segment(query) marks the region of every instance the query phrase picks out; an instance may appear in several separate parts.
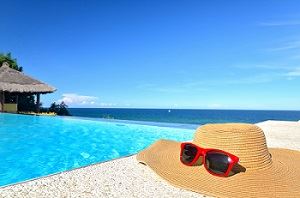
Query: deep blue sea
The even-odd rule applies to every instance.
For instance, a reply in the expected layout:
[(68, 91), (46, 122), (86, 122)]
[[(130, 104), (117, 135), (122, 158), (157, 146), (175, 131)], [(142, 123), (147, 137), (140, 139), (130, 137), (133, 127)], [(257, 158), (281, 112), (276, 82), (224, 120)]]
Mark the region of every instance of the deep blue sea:
[(70, 108), (70, 113), (74, 116), (84, 117), (99, 118), (122, 120), (146, 121), (151, 122), (174, 123), (200, 125), (208, 123), (221, 123), (236, 122), (255, 123), (264, 121), (269, 120), (277, 120), (296, 121), (300, 120), (300, 111), (279, 111), (257, 110), (200, 110), (168, 109), (136, 109), (114, 108)]

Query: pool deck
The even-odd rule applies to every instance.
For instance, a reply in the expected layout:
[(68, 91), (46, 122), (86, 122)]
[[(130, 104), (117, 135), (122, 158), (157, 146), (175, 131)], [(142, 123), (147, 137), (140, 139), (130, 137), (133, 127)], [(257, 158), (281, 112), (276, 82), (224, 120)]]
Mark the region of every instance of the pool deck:
[[(144, 165), (137, 163), (135, 156), (132, 156), (93, 165), (41, 178), (21, 183), (0, 188), (0, 197), (87, 197), (182, 197), (207, 197), (207, 196), (173, 187), (159, 177)], [(279, 147), (300, 150), (300, 122), (276, 121), (267, 121), (256, 124), (264, 130), (267, 140), (268, 147)]]

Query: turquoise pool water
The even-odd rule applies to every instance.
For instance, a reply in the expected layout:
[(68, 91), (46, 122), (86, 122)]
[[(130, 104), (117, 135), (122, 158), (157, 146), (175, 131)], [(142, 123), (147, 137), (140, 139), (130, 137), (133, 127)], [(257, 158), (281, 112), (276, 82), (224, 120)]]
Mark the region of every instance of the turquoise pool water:
[(137, 124), (120, 123), (74, 119), (58, 117), (29, 116), (23, 115), (5, 114), (0, 113), (0, 186), (14, 183), (55, 173), (80, 167), (91, 164), (109, 160), (136, 153), (145, 148), (155, 141), (162, 138), (183, 141), (192, 139), (194, 130), (188, 129), (141, 125)]

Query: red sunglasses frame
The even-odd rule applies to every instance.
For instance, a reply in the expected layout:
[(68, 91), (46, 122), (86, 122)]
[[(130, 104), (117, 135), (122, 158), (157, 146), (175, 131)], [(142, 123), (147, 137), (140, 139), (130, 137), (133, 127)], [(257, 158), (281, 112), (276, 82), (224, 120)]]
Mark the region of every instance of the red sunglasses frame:
[[(185, 165), (189, 166), (193, 166), (198, 160), (200, 156), (203, 156), (203, 164), (206, 170), (211, 174), (217, 176), (224, 177), (228, 177), (229, 174), (235, 164), (239, 162), (239, 158), (236, 156), (230, 153), (226, 152), (222, 150), (216, 149), (206, 148), (202, 148), (192, 143), (188, 142), (185, 142), (181, 144), (180, 161)], [(228, 156), (229, 158), (229, 165), (227, 171), (223, 174), (218, 174), (211, 171), (209, 169), (207, 166), (206, 161), (206, 153), (208, 152), (215, 152), (224, 154)], [(197, 150), (197, 153), (194, 159), (189, 163), (187, 163), (183, 162), (182, 156), (184, 149), (184, 148), (187, 144), (190, 145), (194, 146)]]

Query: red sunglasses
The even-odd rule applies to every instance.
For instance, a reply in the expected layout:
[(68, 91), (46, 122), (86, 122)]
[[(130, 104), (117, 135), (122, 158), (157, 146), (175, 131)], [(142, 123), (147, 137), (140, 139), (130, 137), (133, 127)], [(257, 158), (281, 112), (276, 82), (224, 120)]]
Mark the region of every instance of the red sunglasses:
[(224, 151), (216, 149), (208, 149), (202, 148), (198, 146), (188, 142), (181, 144), (181, 148), (180, 159), (182, 163), (188, 166), (193, 166), (198, 160), (200, 156), (203, 156), (203, 162), (204, 166), (209, 173), (216, 176), (225, 177), (229, 176), (229, 174), (232, 169), (236, 163), (238, 163), (239, 159), (238, 157), (234, 155)]

